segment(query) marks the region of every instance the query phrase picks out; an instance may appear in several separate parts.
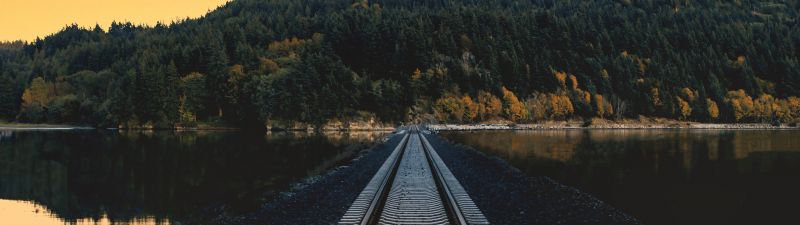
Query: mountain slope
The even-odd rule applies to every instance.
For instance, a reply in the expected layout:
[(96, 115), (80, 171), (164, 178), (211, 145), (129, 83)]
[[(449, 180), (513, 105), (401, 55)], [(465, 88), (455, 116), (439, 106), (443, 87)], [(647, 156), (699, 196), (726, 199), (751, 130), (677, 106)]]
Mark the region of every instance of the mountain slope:
[(106, 126), (169, 126), (219, 120), (244, 126), (273, 121), (296, 121), (320, 125), (331, 119), (364, 119), (374, 116), (383, 121), (399, 121), (413, 118), (452, 122), (469, 122), (502, 118), (517, 122), (592, 117), (621, 118), (641, 115), (700, 121), (745, 122), (791, 122), (800, 117), (800, 100), (792, 96), (800, 95), (800, 34), (797, 1), (682, 1), (631, 1), (467, 0), (461, 1), (235, 0), (201, 18), (144, 28), (120, 22), (107, 30), (72, 27), (27, 45), (3, 44), (0, 54), (1, 87), (15, 87), (0, 92), (0, 99), (20, 99), (2, 116), (20, 121), (78, 123)]

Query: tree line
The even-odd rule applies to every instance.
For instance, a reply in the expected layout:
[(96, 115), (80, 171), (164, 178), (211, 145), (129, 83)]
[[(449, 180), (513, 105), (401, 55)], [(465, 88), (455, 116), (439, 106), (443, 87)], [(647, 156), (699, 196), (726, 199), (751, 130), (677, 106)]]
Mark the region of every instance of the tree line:
[(709, 122), (796, 122), (800, 117), (800, 54), (799, 3), (795, 1), (761, 0), (716, 1), (710, 0), (596, 0), (443, 0), (439, 1), (361, 0), (234, 0), (201, 18), (148, 26), (114, 22), (109, 29), (68, 26), (59, 32), (31, 42), (8, 42), (0, 44), (0, 116), (6, 120), (39, 123), (70, 123), (115, 127), (151, 126), (156, 127), (191, 126), (199, 122), (218, 122), (240, 126), (260, 126), (271, 121), (294, 121), (320, 125), (333, 119), (344, 120), (375, 119), (388, 122), (418, 120), (467, 123), (501, 119), (517, 122), (590, 118), (596, 117), (614, 119), (645, 116)]

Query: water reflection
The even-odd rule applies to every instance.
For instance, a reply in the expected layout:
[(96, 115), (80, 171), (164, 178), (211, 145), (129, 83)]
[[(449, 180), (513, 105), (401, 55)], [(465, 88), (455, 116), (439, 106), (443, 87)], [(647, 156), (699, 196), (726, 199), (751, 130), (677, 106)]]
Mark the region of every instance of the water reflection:
[(123, 225), (169, 225), (170, 221), (166, 219), (160, 220), (156, 218), (150, 217), (135, 218), (130, 221), (122, 222), (114, 222), (109, 219), (107, 214), (102, 215), (98, 218), (84, 218), (69, 222), (65, 222), (56, 217), (54, 213), (50, 211), (45, 207), (41, 205), (26, 201), (22, 201), (6, 200), (0, 199), (0, 218), (5, 222), (16, 225), (60, 225), (64, 224), (79, 225), (110, 225), (114, 224)]
[(800, 131), (739, 130), (549, 130), (545, 131), (521, 131), (447, 132), (442, 134), (449, 139), (469, 145), (503, 158), (516, 167), (533, 176), (547, 176), (589, 192), (601, 199), (630, 213), (647, 224), (794, 224), (796, 220), (790, 217), (798, 209), (795, 202), (800, 202), (800, 156)]
[[(345, 162), (376, 139), (384, 137), (387, 133), (335, 133), (324, 135), (309, 133), (291, 133), (249, 134), (237, 132), (138, 132), (82, 130), (78, 131), (0, 131), (0, 208), (3, 212), (17, 210), (20, 221), (51, 219), (49, 223), (37, 222), (33, 224), (96, 224), (168, 224), (174, 220), (192, 216), (206, 208), (220, 204), (227, 204), (234, 210), (244, 211), (253, 209), (260, 203), (275, 197), (276, 193), (287, 189), (289, 184), (304, 177), (316, 175)], [(17, 219), (0, 214), (0, 223), (13, 222)]]

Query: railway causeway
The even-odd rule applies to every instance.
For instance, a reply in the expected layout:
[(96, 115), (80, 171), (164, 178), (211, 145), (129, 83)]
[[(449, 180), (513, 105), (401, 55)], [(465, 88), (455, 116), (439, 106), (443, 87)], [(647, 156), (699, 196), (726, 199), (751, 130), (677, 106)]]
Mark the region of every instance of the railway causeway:
[(357, 224), (361, 225), (376, 224), (489, 224), (488, 221), (444, 163), (423, 134), (425, 131), (416, 126), (411, 126), (400, 131), (403, 137), (398, 145), (341, 218), (338, 224)]

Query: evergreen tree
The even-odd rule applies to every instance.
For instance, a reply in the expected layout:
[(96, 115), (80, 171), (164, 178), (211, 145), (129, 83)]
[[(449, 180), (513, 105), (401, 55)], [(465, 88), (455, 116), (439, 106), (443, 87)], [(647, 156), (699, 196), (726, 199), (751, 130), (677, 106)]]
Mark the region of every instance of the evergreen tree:
[(16, 107), (17, 109), (17, 98), (15, 88), (12, 80), (5, 76), (0, 76), (0, 119), (12, 120), (17, 112)]
[(163, 106), (162, 110), (165, 116), (166, 122), (169, 124), (173, 124), (179, 121), (180, 113), (179, 115), (180, 105), (180, 77), (176, 67), (174, 61), (171, 61), (167, 68), (163, 77), (164, 77), (162, 93), (161, 97)]
[(139, 65), (136, 74), (136, 91), (134, 95), (134, 103), (136, 106), (136, 114), (141, 123), (149, 123), (147, 122), (158, 123), (164, 121), (165, 117), (163, 110), (164, 103), (162, 94), (165, 87), (163, 73), (163, 68), (159, 62), (157, 56), (152, 52), (147, 52), (139, 57)]
[(206, 48), (207, 60), (207, 82), (206, 86), (209, 90), (208, 109), (213, 110), (212, 114), (220, 117), (224, 116), (224, 112), (228, 105), (230, 94), (228, 90), (228, 79), (229, 75), (228, 64), (229, 62), (222, 41), (214, 35), (211, 39)]

